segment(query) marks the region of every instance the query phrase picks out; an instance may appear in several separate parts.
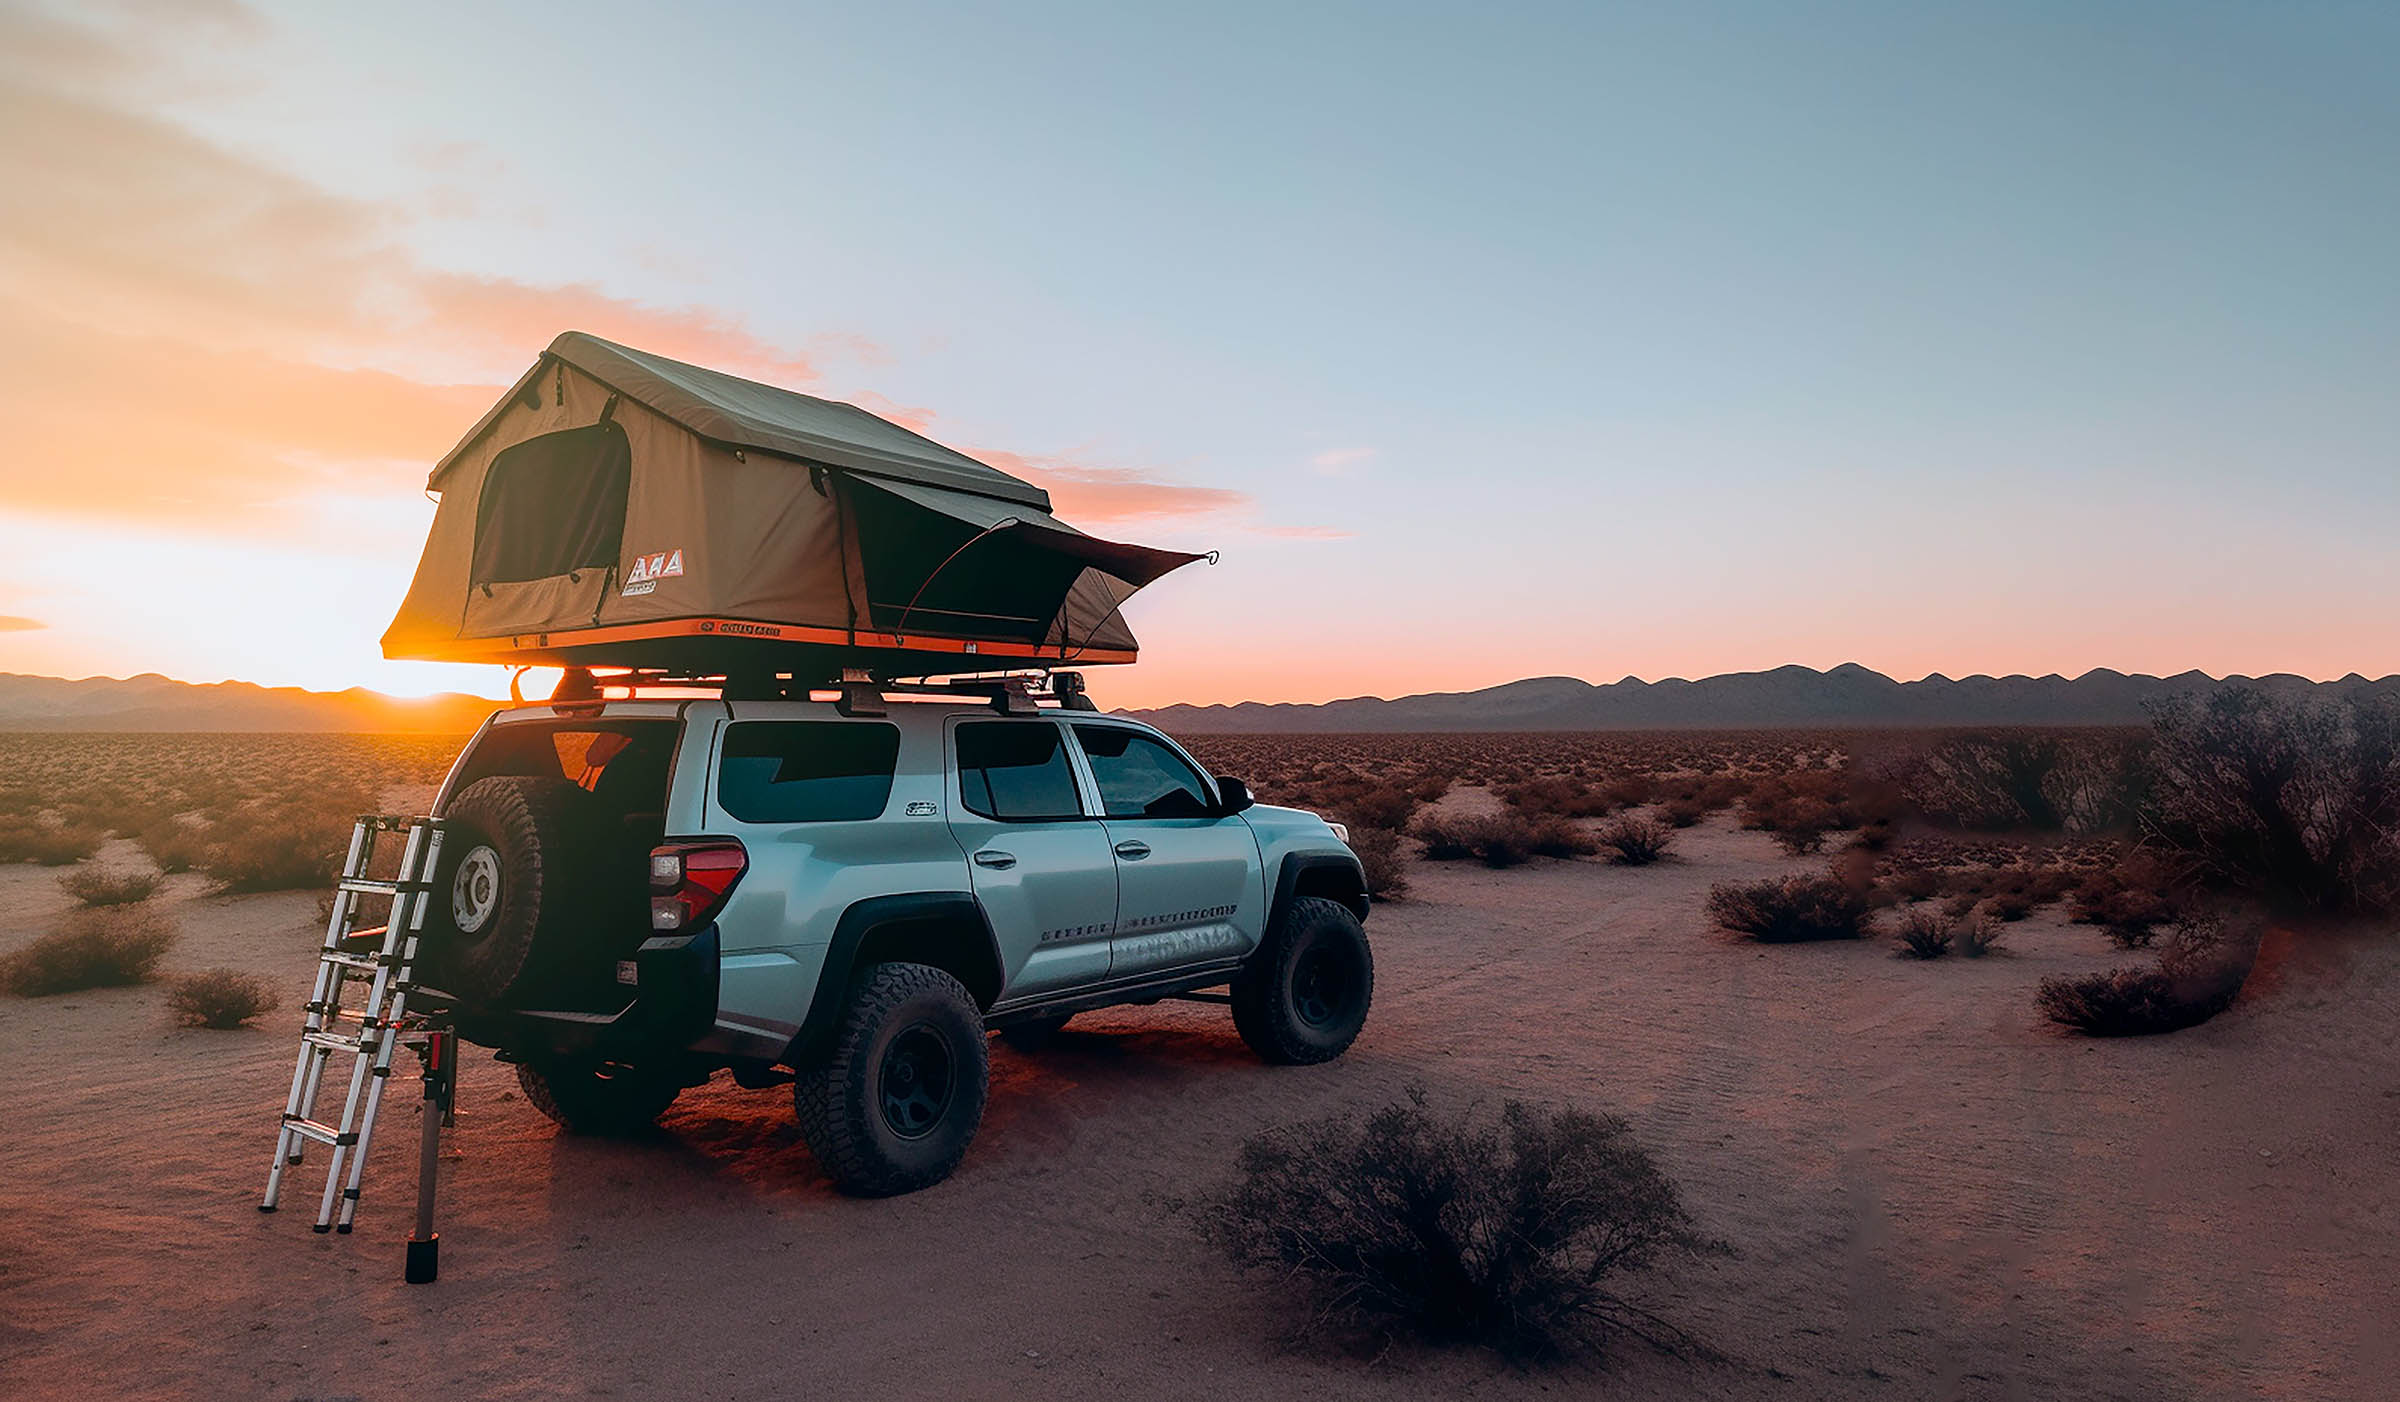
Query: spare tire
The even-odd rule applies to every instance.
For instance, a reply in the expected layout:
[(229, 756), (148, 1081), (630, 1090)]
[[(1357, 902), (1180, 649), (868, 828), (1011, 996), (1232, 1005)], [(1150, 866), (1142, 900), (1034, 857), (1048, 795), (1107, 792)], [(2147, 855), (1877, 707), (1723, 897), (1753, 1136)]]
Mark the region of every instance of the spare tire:
[(498, 775), (470, 784), (451, 801), (443, 814), (446, 826), (425, 920), (422, 959), (428, 982), (471, 1003), (503, 1004), (543, 962), (542, 955), (572, 943), (583, 906), (568, 868), (585, 833), (589, 795), (564, 780)]

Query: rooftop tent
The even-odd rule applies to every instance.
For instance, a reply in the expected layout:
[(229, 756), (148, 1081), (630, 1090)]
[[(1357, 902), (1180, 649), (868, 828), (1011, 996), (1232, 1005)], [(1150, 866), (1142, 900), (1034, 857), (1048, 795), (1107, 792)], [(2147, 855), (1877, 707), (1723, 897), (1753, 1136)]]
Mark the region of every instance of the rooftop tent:
[(863, 664), (899, 676), (1060, 663), (1132, 662), (1137, 646), (1118, 611), (1135, 590), (1201, 556), (1090, 537), (1051, 515), (1046, 492), (865, 411), (566, 332), (434, 469), (428, 484), (441, 498), (421, 564), (382, 646), (388, 658), (652, 667), (718, 674), (741, 666), (816, 675)]

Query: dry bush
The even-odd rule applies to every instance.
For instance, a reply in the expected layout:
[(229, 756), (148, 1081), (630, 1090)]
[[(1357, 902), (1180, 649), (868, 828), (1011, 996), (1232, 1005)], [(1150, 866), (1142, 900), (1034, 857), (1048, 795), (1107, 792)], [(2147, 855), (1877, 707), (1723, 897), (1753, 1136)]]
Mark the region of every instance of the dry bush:
[(1912, 909), (1904, 913), (1897, 938), (1898, 952), (1908, 957), (1923, 959), (1934, 959), (1951, 953), (1958, 925), (1949, 917), (1938, 912), (1924, 909)]
[(2014, 923), (2028, 918), (2037, 907), (2033, 898), (2024, 891), (1997, 891), (1981, 901), (1978, 908), (1999, 922)]
[(68, 865), (93, 856), (106, 836), (100, 828), (79, 824), (46, 822), (37, 817), (0, 816), (0, 863), (30, 863), (46, 866)]
[(280, 997), (267, 979), (233, 970), (220, 968), (178, 977), (173, 983), (168, 1005), (183, 1025), (216, 1029), (232, 1029), (280, 1005)]
[(172, 816), (144, 826), (136, 835), (136, 840), (162, 872), (169, 875), (198, 869), (208, 856), (209, 838), (206, 825), (187, 823)]
[(1529, 815), (1511, 810), (1489, 815), (1436, 815), (1419, 823), (1415, 832), (1424, 845), (1427, 859), (1440, 861), (1476, 859), (1493, 868), (1518, 866), (1535, 856), (1565, 857), (1590, 856), (1599, 850), (1592, 836), (1570, 820), (1546, 815)]
[(1870, 916), (1865, 887), (1831, 871), (1820, 874), (1799, 874), (1753, 882), (1718, 883), (1709, 890), (1706, 905), (1708, 915), (1723, 929), (1765, 943), (1778, 943), (1859, 938), (1865, 931)]
[(1499, 796), (1507, 803), (1530, 814), (1572, 818), (1597, 817), (1624, 805), (1578, 781), (1556, 777), (1542, 777), (1507, 786), (1499, 790)]
[(2116, 946), (2129, 949), (2149, 946), (2158, 928), (2174, 920), (2191, 903), (2189, 872), (2151, 853), (2134, 851), (2116, 866), (2099, 868), (2087, 874), (2073, 892), (2072, 921), (2100, 926)]
[(1929, 899), (1940, 893), (1942, 886), (1941, 875), (1933, 869), (1919, 867), (1899, 871), (1883, 878), (1880, 884), (1894, 897), (1903, 901), (1916, 901)]
[(1988, 732), (1949, 735), (1900, 769), (1899, 783), (1908, 801), (1930, 819), (1972, 829), (2096, 832), (2127, 827), (2135, 820), (2149, 777), (2143, 762), (2146, 739), (2137, 731), (2113, 729), (2040, 730), (2008, 728)]
[(274, 797), (248, 802), (213, 826), (201, 868), (227, 892), (259, 892), (320, 887), (331, 884), (346, 852), (355, 820), (371, 806), (363, 795), (334, 793)]
[(2287, 903), (2320, 910), (2400, 908), (2400, 704), (2384, 698), (2278, 700), (2255, 688), (2222, 689), (2201, 700), (2156, 708), (2151, 762), (2157, 779), (2152, 834), (2193, 858), (2210, 878)]
[(1658, 807), (1660, 818), (1670, 826), (1679, 829), (1694, 827), (1712, 810), (1697, 798), (1680, 798), (1669, 800)]
[(1958, 923), (1955, 928), (1956, 951), (1964, 958), (1980, 958), (2002, 952), (2002, 929), (1998, 922), (1979, 912)]
[(1700, 1235), (1674, 1187), (1617, 1116), (1507, 1102), (1496, 1120), (1477, 1112), (1436, 1113), (1419, 1089), (1359, 1122), (1340, 1117), (1297, 1124), (1255, 1136), (1242, 1147), (1237, 1181), (1200, 1205), (1202, 1228), (1240, 1265), (1267, 1268), (1305, 1283), (1316, 1295), (1315, 1323), (1444, 1343), (1479, 1343), (1525, 1359), (1600, 1347), (1622, 1330), (1668, 1350), (1691, 1344), (1683, 1333), (1621, 1293), (1624, 1279), (1673, 1257), (1725, 1249)]
[(162, 877), (151, 872), (111, 870), (95, 866), (81, 867), (62, 876), (59, 883), (64, 891), (83, 905), (97, 907), (131, 904), (149, 899), (157, 890)]
[(2202, 1023), (2232, 1004), (2256, 959), (2259, 931), (2255, 925), (2231, 935), (2221, 917), (2189, 913), (2178, 918), (2166, 947), (2153, 968), (2124, 967), (2084, 977), (2054, 977), (2043, 980), (2037, 991), (2037, 1005), (2050, 1021), (2090, 1036), (2148, 1035), (2173, 1031)]
[(1369, 893), (1376, 898), (1389, 899), (1402, 896), (1408, 888), (1405, 857), (1400, 834), (1392, 829), (1374, 827), (1351, 827), (1349, 846), (1360, 860)]
[(1671, 829), (1654, 819), (1630, 814), (1617, 817), (1602, 825), (1596, 835), (1599, 847), (1608, 852), (1610, 862), (1621, 865), (1646, 865), (1657, 862), (1668, 855), (1675, 839)]
[(167, 913), (150, 903), (118, 906), (78, 908), (67, 913), (58, 929), (0, 961), (0, 988), (24, 996), (41, 996), (144, 982), (178, 937), (175, 923)]

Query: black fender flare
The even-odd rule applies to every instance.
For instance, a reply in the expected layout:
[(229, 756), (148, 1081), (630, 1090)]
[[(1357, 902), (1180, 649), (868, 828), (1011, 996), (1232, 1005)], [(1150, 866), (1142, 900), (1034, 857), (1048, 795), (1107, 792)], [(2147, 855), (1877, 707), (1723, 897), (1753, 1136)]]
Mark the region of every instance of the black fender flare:
[(845, 908), (828, 943), (806, 1015), (785, 1051), (785, 1063), (799, 1066), (825, 1046), (841, 1016), (861, 946), (876, 930), (897, 924), (937, 922), (962, 924), (978, 931), (990, 952), (994, 968), (1005, 972), (997, 940), (983, 907), (969, 891), (895, 893), (863, 899)]
[(1355, 897), (1343, 899), (1362, 922), (1367, 918), (1371, 904), (1362, 864), (1353, 852), (1292, 852), (1281, 859), (1269, 908), (1269, 922), (1285, 908), (1293, 897), (1303, 876), (1312, 871), (1330, 868), (1341, 869), (1348, 879), (1345, 884), (1355, 884)]

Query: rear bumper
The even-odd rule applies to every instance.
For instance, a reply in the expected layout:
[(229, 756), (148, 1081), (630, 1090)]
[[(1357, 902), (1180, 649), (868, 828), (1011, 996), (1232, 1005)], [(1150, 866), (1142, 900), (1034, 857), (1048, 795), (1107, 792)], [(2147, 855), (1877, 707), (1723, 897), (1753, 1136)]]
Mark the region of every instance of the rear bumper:
[(630, 1060), (685, 1051), (712, 1033), (718, 1007), (721, 962), (715, 925), (690, 934), (652, 937), (634, 955), (635, 977), (627, 1003), (613, 1011), (450, 1006), (448, 1017), (462, 1038), (518, 1058), (595, 1057)]

